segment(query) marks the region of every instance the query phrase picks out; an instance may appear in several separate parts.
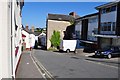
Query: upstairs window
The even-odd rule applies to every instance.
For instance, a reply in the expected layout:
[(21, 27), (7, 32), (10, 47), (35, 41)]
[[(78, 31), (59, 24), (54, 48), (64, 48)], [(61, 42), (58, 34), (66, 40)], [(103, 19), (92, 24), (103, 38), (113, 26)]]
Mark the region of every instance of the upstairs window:
[(112, 30), (115, 31), (116, 29), (116, 23), (114, 21), (112, 25), (113, 26)]
[(108, 22), (107, 25), (108, 29), (106, 30), (111, 31), (111, 22)]
[(102, 14), (112, 12), (112, 11), (116, 11), (116, 5), (113, 6), (105, 8), (104, 7), (101, 11)]
[(115, 27), (116, 23), (114, 22), (103, 22), (105, 23), (101, 23), (101, 31), (115, 31), (116, 29), (116, 25)]
[(104, 31), (104, 23), (101, 23), (101, 28), (100, 26), (101, 31)]
[(111, 8), (109, 7), (107, 8), (106, 9), (106, 13), (109, 13), (111, 10)]
[(107, 27), (107, 23), (104, 23), (103, 30), (104, 31), (108, 31)]
[(112, 6), (111, 9), (111, 11), (116, 11), (116, 6)]
[(102, 9), (102, 14), (105, 13), (106, 13), (106, 9), (104, 9), (106, 8)]

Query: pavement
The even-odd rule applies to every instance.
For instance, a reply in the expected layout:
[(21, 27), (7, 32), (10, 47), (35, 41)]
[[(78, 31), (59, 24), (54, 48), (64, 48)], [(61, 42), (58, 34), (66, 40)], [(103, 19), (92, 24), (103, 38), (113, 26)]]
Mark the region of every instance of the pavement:
[(20, 78), (24, 79), (25, 77), (25, 79), (28, 78), (37, 79), (37, 78), (41, 79), (39, 78), (43, 79), (41, 74), (40, 74), (39, 70), (32, 59), (30, 53), (32, 52), (28, 51), (24, 51), (22, 54), (20, 62), (18, 66), (18, 68), (16, 74), (16, 79)]

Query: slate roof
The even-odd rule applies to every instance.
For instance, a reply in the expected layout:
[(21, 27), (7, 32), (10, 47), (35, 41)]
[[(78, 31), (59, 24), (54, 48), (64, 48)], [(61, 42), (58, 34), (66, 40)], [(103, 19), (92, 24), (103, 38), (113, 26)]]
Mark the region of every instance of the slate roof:
[(26, 30), (23, 26), (22, 24), (22, 29), (29, 33), (30, 34), (34, 34), (36, 36), (40, 35), (41, 32), (33, 32), (30, 30)]
[(73, 16), (69, 15), (57, 14), (48, 14), (48, 19), (51, 20), (66, 21), (76, 20), (75, 19)]
[(35, 37), (36, 36), (38, 36), (42, 33), (40, 32), (34, 32)]

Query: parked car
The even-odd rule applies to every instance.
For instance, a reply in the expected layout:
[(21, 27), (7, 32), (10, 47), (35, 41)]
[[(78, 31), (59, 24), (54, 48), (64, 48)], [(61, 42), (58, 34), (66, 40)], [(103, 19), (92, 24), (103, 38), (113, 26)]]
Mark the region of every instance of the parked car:
[(60, 51), (66, 51), (68, 54), (70, 51), (74, 51), (76, 54), (76, 48), (77, 40), (62, 40), (60, 44)]
[(95, 56), (102, 56), (106, 57), (110, 59), (111, 58), (114, 56), (120, 56), (120, 47), (109, 47), (111, 48), (106, 48), (102, 50), (99, 50), (95, 51)]

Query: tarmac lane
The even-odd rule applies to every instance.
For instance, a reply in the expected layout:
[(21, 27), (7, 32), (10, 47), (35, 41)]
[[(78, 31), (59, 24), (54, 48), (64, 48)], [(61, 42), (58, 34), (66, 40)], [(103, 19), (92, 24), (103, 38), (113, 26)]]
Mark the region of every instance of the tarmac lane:
[(82, 78), (92, 78), (90, 79), (97, 78), (97, 79), (100, 78), (102, 79), (105, 78), (106, 80), (110, 78), (118, 80), (116, 79), (120, 76), (118, 76), (119, 72), (118, 74), (118, 68), (116, 68), (104, 65), (93, 63), (89, 61), (84, 60), (87, 58), (83, 57), (78, 57), (74, 55), (65, 55), (61, 53), (60, 55), (60, 53), (58, 54), (54, 52), (49, 51), (37, 50), (33, 50), (32, 54), (44, 67), (53, 77), (58, 79), (61, 78), (75, 78), (73, 79), (77, 78), (81, 79)]

